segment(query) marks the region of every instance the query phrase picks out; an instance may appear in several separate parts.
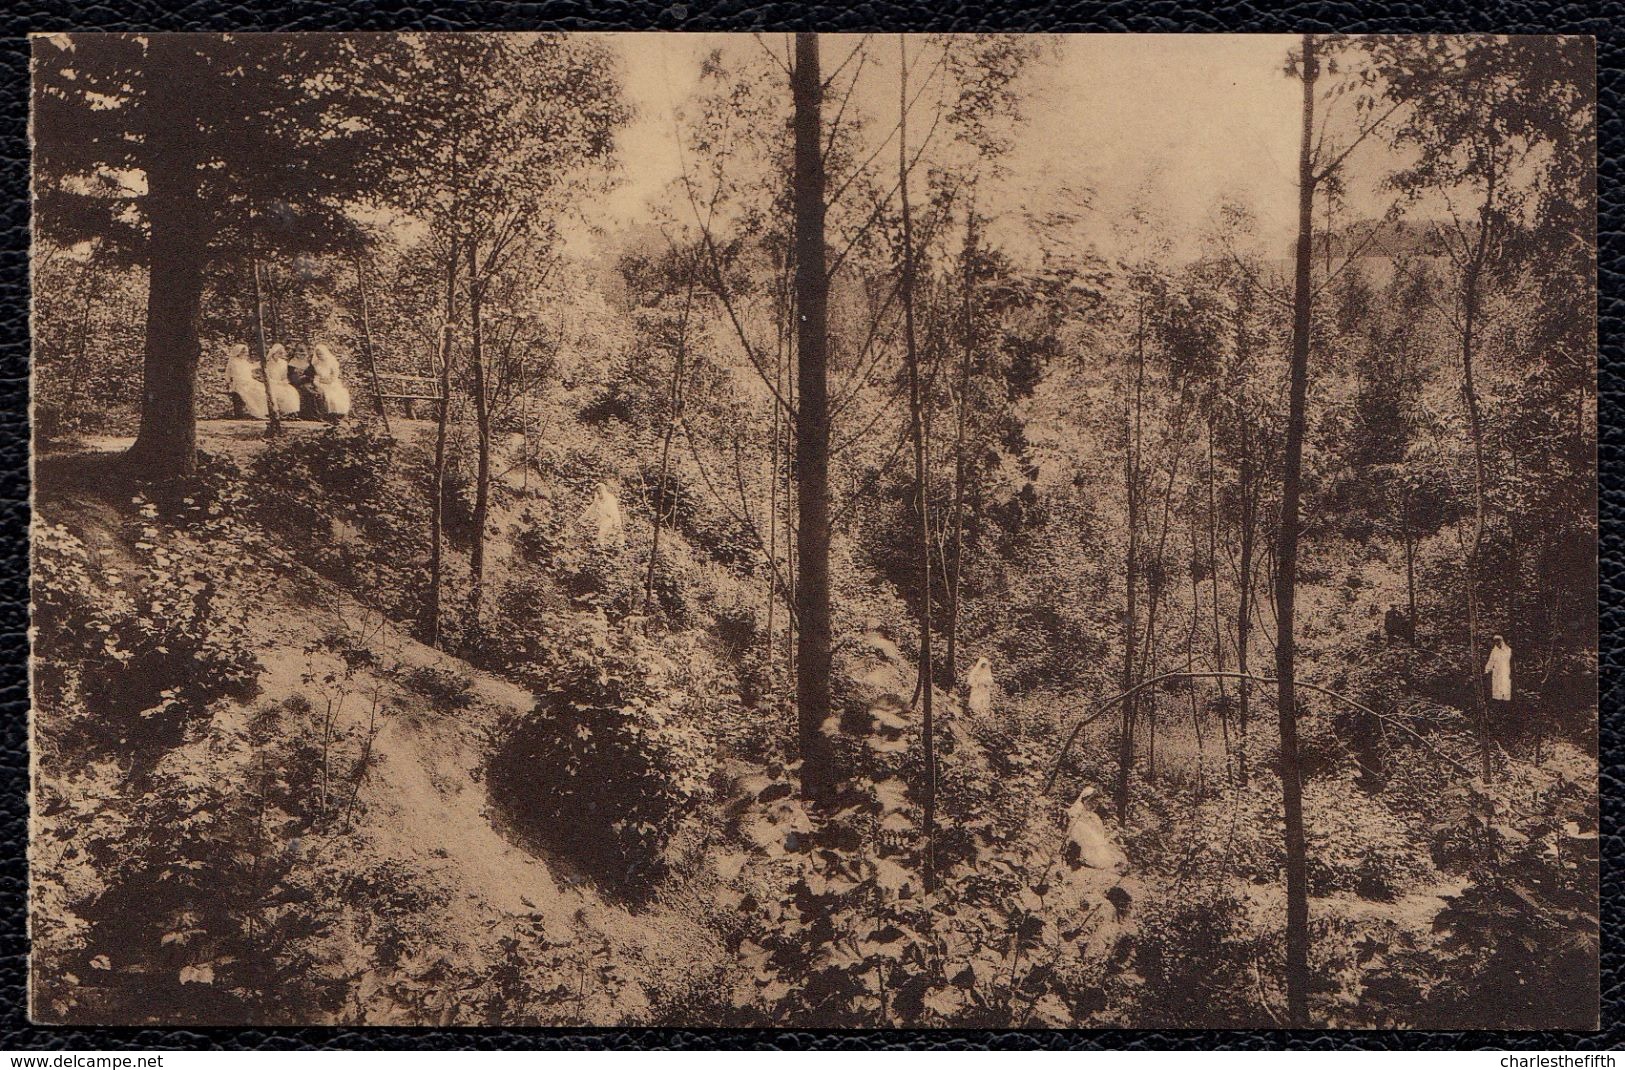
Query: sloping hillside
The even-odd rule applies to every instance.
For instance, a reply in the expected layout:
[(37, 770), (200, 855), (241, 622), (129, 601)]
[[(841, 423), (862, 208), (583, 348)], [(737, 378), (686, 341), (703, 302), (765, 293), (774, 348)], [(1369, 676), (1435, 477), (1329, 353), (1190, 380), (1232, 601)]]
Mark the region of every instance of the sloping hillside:
[[(715, 937), (658, 900), (636, 911), (613, 902), (505, 834), (488, 800), (482, 777), (494, 732), (535, 705), (527, 690), (425, 646), (329, 580), (275, 552), (249, 558), (243, 583), (264, 593), (248, 601), (244, 622), (259, 663), (253, 702), (215, 704), (191, 741), (164, 754), (152, 769), (116, 769), (110, 759), (52, 747), (54, 725), (44, 724), (36, 844), (48, 845), (84, 836), (87, 822), (113, 822), (115, 811), (140, 812), (141, 794), (157, 778), (193, 780), (236, 792), (218, 748), (244, 733), (257, 710), (304, 699), (321, 707), (338, 700), (331, 722), (334, 805), (356, 796), (343, 821), (287, 840), (283, 848), (344, 887), (373, 883), (370, 894), (339, 895), (325, 905), (321, 968), (355, 986), (335, 1019), (379, 1023), (421, 1021), (425, 1007), (443, 1020), (469, 1024), (487, 1019), (458, 993), (456, 978), (485, 978), (507, 970), (533, 972), (513, 934), (524, 934), (559, 950), (555, 983), (572, 988), (548, 1018), (557, 1021), (638, 1021), (650, 1013), (653, 994), (680, 989), (684, 975), (702, 970), (720, 954)], [(96, 575), (114, 582), (140, 570), (147, 540), (130, 534), (131, 498), (91, 487), (110, 455), (99, 453), (41, 459), (52, 475), (38, 505), (42, 522), (81, 544)], [(103, 889), (93, 848), (54, 857), (43, 845), (36, 853), (51, 885), (58, 869), (71, 889)], [(260, 442), (230, 423), (204, 429), (204, 448), (246, 459)], [(106, 956), (69, 971), (75, 982), (97, 987), (98, 973), (149, 972), (152, 964)], [(72, 1020), (75, 994), (41, 982), (36, 988), (36, 1016)], [(392, 924), (403, 927), (396, 971), (382, 971), (375, 934)], [(91, 808), (52, 806), (51, 800), (77, 793), (89, 775), (100, 782)], [(379, 656), (347, 673), (345, 636)], [(224, 979), (201, 980), (207, 959), (184, 966), (193, 989)], [(449, 692), (424, 694), (422, 681), (448, 680)], [(287, 748), (286, 739), (263, 741), (272, 754)], [(323, 433), (296, 425), (293, 434)]]
[[(591, 509), (606, 486), (636, 487), (637, 460), (567, 423), (546, 452), (510, 442), (488, 522), (488, 605), (477, 628), (467, 620), (467, 498), (447, 482), (444, 650), (417, 639), (424, 575), (425, 424), (340, 428), (296, 424), (270, 445), (255, 424), (205, 422), (203, 475), (159, 502), (117, 469), (118, 438), (41, 453), (36, 546), (35, 1016), (41, 1020), (503, 1024), (1218, 1024), (1282, 1016), (1274, 975), (1283, 915), (1273, 733), (1255, 724), (1246, 750), (1231, 740), (1232, 723), (1176, 691), (1145, 706), (1144, 769), (1131, 822), (1109, 821), (1117, 742), (1110, 731), (1083, 730), (1045, 795), (1065, 734), (1101, 697), (1081, 692), (1005, 694), (980, 714), (934, 689), (940, 767), (928, 853), (915, 679), (896, 589), (848, 565), (831, 731), (848, 786), (821, 816), (798, 801), (788, 678), (764, 647), (766, 583), (734, 554), (740, 538), (724, 510), (694, 495), (666, 530), (651, 572), (648, 506), (630, 495), (618, 530)], [(1321, 930), (1327, 1020), (1356, 1025), (1391, 1021), (1439, 971), (1468, 965), (1495, 979), (1514, 966), (1486, 956), (1483, 918), (1539, 913), (1548, 951), (1583, 973), (1586, 875), (1597, 865), (1592, 759), (1560, 740), (1486, 790), (1454, 789), (1459, 712), (1410, 698), (1431, 727), (1372, 749), (1336, 709), (1304, 717), (1311, 906)], [(1469, 865), (1484, 834), (1506, 845), (1503, 864), (1528, 897), (1507, 903)], [(1439, 988), (1439, 1023), (1469, 1021), (1472, 1007)], [(1360, 934), (1375, 931), (1409, 956), (1371, 960)], [(1369, 658), (1405, 677), (1410, 654), (1374, 649)], [(1533, 1018), (1564, 996), (1553, 989), (1528, 1006)]]

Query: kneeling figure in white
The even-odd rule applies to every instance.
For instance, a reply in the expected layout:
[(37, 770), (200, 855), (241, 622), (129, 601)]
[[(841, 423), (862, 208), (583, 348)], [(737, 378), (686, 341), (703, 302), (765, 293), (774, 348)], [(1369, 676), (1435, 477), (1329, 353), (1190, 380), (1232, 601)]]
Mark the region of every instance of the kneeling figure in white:
[(974, 714), (985, 715), (991, 712), (993, 698), (994, 680), (989, 659), (985, 657), (980, 657), (967, 675), (967, 684), (969, 691), (968, 709)]
[(624, 521), (618, 498), (609, 484), (600, 482), (595, 489), (592, 500), (580, 516), (588, 531), (593, 532), (597, 545), (604, 549), (618, 548), (624, 540)]

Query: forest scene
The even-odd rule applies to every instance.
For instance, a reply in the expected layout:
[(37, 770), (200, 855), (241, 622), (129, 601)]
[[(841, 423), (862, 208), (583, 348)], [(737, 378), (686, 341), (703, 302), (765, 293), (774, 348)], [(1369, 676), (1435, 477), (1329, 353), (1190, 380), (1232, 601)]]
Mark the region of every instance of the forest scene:
[(1595, 50), (1588, 37), (918, 34), (79, 34), (33, 37), (31, 1017), (40, 1023), (885, 1028), (1593, 1029), (1598, 1024), (1599, 944)]

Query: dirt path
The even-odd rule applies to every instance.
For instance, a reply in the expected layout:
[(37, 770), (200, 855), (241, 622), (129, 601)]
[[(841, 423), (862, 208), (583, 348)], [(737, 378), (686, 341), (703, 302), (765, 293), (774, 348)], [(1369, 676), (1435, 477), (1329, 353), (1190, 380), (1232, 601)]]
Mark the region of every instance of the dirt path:
[[(582, 1011), (600, 1023), (635, 1021), (649, 1010), (651, 993), (676, 991), (687, 976), (721, 957), (713, 935), (679, 908), (658, 903), (636, 913), (600, 896), (595, 888), (558, 874), (550, 863), (509, 840), (493, 820), (482, 774), (490, 734), (504, 719), (527, 712), (535, 701), (526, 689), (419, 643), (391, 624), (371, 637), (403, 671), (383, 681), (388, 704), (372, 748), (378, 762), (362, 785), (363, 810), (355, 823), (361, 850), (345, 862), (358, 868), (395, 861), (453, 891), (431, 922), (439, 952), (488, 967), (479, 957), (495, 955), (493, 934), (516, 922), (538, 923), (550, 940), (620, 967), (625, 984), (586, 990)], [(372, 612), (311, 571), (280, 565), (269, 595), (255, 608), (252, 628), (261, 637), (261, 702), (276, 703), (301, 693), (319, 699), (305, 675), (314, 667), (306, 648)], [(41, 463), (50, 465), (49, 491), (39, 496), (38, 522), (65, 525), (94, 549), (113, 559), (127, 555), (120, 532), (127, 519), (127, 497), (102, 476), (108, 455), (128, 445), (129, 439), (103, 438), (88, 442), (89, 452), (55, 451)], [(471, 703), (462, 709), (443, 708), (405, 686), (406, 673), (423, 668), (449, 669), (469, 678)], [(259, 447), (261, 424), (243, 421), (204, 421), (199, 430), (204, 449), (249, 452)], [(338, 727), (365, 733), (373, 678), (362, 674), (353, 681)], [(339, 666), (336, 655), (316, 654), (318, 671)], [(322, 433), (313, 426), (292, 433)]]
[[(378, 857), (398, 861), (456, 890), (437, 925), (450, 943), (463, 944), (517, 919), (538, 922), (551, 939), (591, 947), (607, 944), (614, 962), (628, 965), (631, 984), (616, 991), (614, 1000), (591, 1010), (594, 1021), (623, 1021), (647, 1012), (649, 991), (670, 990), (674, 978), (720, 955), (712, 937), (680, 912), (656, 906), (636, 914), (602, 898), (593, 887), (558, 874), (548, 862), (509, 840), (495, 823), (482, 774), (487, 734), (503, 719), (529, 710), (534, 701), (528, 690), (416, 642), (390, 627), (385, 641), (405, 671), (421, 668), (451, 669), (469, 677), (474, 704), (463, 710), (436, 708), (429, 700), (397, 687), (394, 696), (403, 708), (384, 719), (373, 746), (378, 762), (363, 788), (368, 810), (359, 825)], [(264, 653), (267, 691), (276, 696), (296, 688), (305, 665), (296, 633), (286, 633), (290, 641), (277, 651)], [(346, 714), (354, 727), (364, 727), (365, 705), (355, 701)], [(340, 612), (363, 612), (334, 591), (329, 607)], [(322, 627), (305, 609), (309, 639), (318, 637)]]

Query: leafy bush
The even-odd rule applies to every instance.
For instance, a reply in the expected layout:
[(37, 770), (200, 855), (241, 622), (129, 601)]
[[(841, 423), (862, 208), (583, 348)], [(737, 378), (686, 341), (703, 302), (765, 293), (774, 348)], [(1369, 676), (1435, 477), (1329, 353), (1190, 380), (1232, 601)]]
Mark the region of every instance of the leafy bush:
[(527, 569), (515, 575), (499, 589), (478, 644), (468, 652), (471, 662), (489, 670), (525, 677), (543, 660), (549, 640), (549, 623), (568, 609), (567, 597), (538, 569)]
[(1076, 1026), (1100, 1011), (1101, 974), (1122, 933), (1117, 871), (1123, 859), (1088, 802), (1080, 800), (1062, 816), (1038, 797), (1030, 776), (1000, 778), (975, 740), (944, 714), (938, 740), (945, 757), (940, 769), (933, 858), (938, 887), (926, 892), (918, 723), (899, 696), (846, 694), (835, 750), (846, 778), (831, 808), (809, 811), (797, 796), (791, 772), (778, 764), (739, 779), (729, 832), (744, 863), (730, 887), (715, 894), (727, 947), (745, 968), (733, 985), (734, 1023), (812, 1026)]
[[(289, 434), (269, 444), (254, 462), (250, 477), (236, 476), (257, 522), (298, 548), (298, 562), (368, 596), (398, 619), (417, 619), (426, 576), (428, 506), (423, 488), (429, 482), (427, 462), (418, 449), (401, 449), (375, 425), (364, 421), (311, 433)], [(455, 497), (448, 493), (447, 533), (454, 524)]]
[(250, 697), (257, 685), (259, 666), (247, 628), (247, 591), (234, 548), (252, 547), (251, 534), (215, 515), (192, 531), (160, 521), (157, 506), (138, 496), (132, 569), (103, 568), (83, 542), (60, 525), (37, 528), (34, 544), (35, 654), (41, 706), (53, 710), (52, 729), (77, 731), (103, 745), (172, 746), (220, 697)]
[(450, 710), (460, 710), (468, 708), (474, 700), (472, 678), (466, 673), (451, 668), (443, 669), (430, 666), (421, 666), (406, 674), (405, 683), (413, 691), (431, 701), (437, 709)]
[(94, 878), (69, 883), (81, 891), (68, 905), (86, 924), (76, 940), (52, 942), (51, 973), (36, 973), (36, 997), (49, 1016), (62, 1021), (206, 1024), (247, 1021), (306, 1021), (339, 1009), (348, 980), (321, 966), (336, 959), (322, 946), (332, 913), (321, 906), (321, 884), (328, 876), (309, 837), (315, 820), (308, 703), (258, 710), (244, 731), (218, 718), (207, 734), (167, 752), (139, 783), (127, 780), (72, 823), (83, 869)]
[(357, 520), (374, 520), (380, 506), (387, 505), (388, 480), (394, 466), (394, 443), (377, 424), (361, 422), (312, 433), (286, 434), (268, 443), (253, 463), (253, 483), (262, 490), (260, 498), (261, 514), (279, 527), (308, 535), (334, 516)]
[(1390, 1020), (1427, 1028), (1596, 1029), (1600, 960), (1596, 889), (1600, 859), (1595, 797), (1589, 788), (1560, 779), (1535, 795), (1531, 810), (1514, 809), (1476, 784), (1450, 791), (1437, 832), (1459, 846), (1458, 860), (1468, 867), (1472, 879), (1433, 920), (1433, 942), (1383, 963), (1366, 982), (1366, 999)]
[(1017, 557), (998, 566), (998, 583), (978, 598), (966, 598), (961, 645), (992, 657), (1001, 688), (1012, 696), (1036, 689), (1069, 689), (1083, 686), (1089, 668), (1107, 660), (1109, 628), (1091, 615), (1102, 600), (1098, 576), (1077, 562), (1081, 552), (1076, 545), (1060, 544), (1034, 536), (1022, 538), (1012, 551)]
[[(1346, 779), (1314, 781), (1304, 787), (1308, 894), (1319, 897), (1341, 892), (1376, 901), (1389, 901), (1435, 876), (1424, 839), (1384, 803)], [(1246, 789), (1236, 789), (1203, 801), (1188, 819), (1170, 824), (1149, 847), (1158, 856), (1169, 855), (1258, 884), (1277, 885), (1284, 879), (1284, 852), (1279, 781), (1258, 771)]]
[(487, 775), (492, 796), (520, 836), (573, 863), (605, 887), (635, 899), (647, 894), (665, 871), (663, 851), (674, 831), (707, 795), (712, 749), (692, 723), (699, 696), (670, 685), (679, 668), (655, 643), (611, 628), (600, 618), (586, 618), (584, 631), (553, 631), (532, 681), (539, 695), (535, 709), (512, 725), (488, 762)]
[(1246, 901), (1237, 893), (1219, 884), (1189, 884), (1147, 897), (1132, 944), (1134, 968), (1144, 982), (1133, 989), (1132, 1006), (1124, 1008), (1125, 1016), (1140, 1028), (1234, 1028), (1270, 1020), (1260, 1005), (1254, 970), (1274, 973), (1272, 965), (1258, 965), (1269, 953), (1269, 944), (1250, 928)]
[(637, 566), (637, 561), (624, 545), (600, 545), (589, 539), (577, 539), (553, 557), (553, 570), (578, 606), (590, 609), (597, 608), (617, 616), (629, 613), (642, 597), (642, 573)]
[[(589, 978), (592, 991), (613, 1006), (620, 1005), (619, 994), (626, 985), (625, 964), (617, 958), (615, 947), (604, 936), (584, 941), (576, 933), (562, 939), (550, 938), (539, 918), (514, 919), (496, 930), (491, 965), (478, 976), (469, 978), (466, 987), (476, 1004), (476, 1017), (465, 1024), (498, 1023), (505, 1027), (559, 1026), (592, 1026), (600, 1021), (584, 1003)], [(444, 983), (432, 978), (413, 986), (419, 997), (439, 995), (443, 1005), (460, 1008), (462, 992), (447, 992)], [(430, 1016), (419, 1012), (413, 1020), (430, 1020)], [(396, 984), (397, 992), (408, 985)]]
[(539, 498), (525, 505), (521, 512), (511, 538), (513, 549), (520, 558), (534, 565), (547, 565), (567, 545), (566, 525), (559, 511), (553, 508), (547, 499)]
[(755, 607), (741, 599), (730, 599), (726, 601), (719, 600), (713, 607), (713, 627), (717, 637), (731, 654), (737, 658), (743, 658), (755, 650), (761, 640), (761, 627), (758, 622)]
[[(653, 608), (662, 615), (667, 624), (680, 627), (693, 623), (694, 603), (701, 595), (700, 587), (704, 579), (694, 561), (691, 550), (683, 541), (679, 533), (668, 530), (663, 532), (653, 575)], [(646, 575), (635, 565), (626, 565), (638, 579), (638, 587), (627, 596), (627, 606), (642, 606), (644, 594), (641, 584)], [(648, 546), (638, 546), (634, 557), (626, 559), (630, 562), (641, 558), (646, 565)]]
[[(1057, 839), (1074, 843), (1072, 827), (1060, 832), (1039, 821), (1037, 838), (993, 834), (987, 826), (966, 829), (971, 850), (937, 852), (938, 889), (924, 892), (917, 805), (900, 779), (891, 776), (848, 791), (836, 810), (819, 818), (807, 812), (783, 779), (753, 778), (746, 783), (754, 798), (740, 820), (751, 857), (738, 890), (722, 904), (747, 914), (745, 927), (728, 938), (738, 960), (748, 968), (734, 991), (743, 1024), (988, 1027), (1007, 1024), (1078, 1025), (1098, 1010), (1098, 977), (1079, 983), (1116, 944), (1119, 916), (1110, 903), (1116, 875), (1059, 854)], [(950, 842), (961, 818), (940, 813), (939, 842)]]
[[(711, 491), (704, 489), (703, 480), (696, 480), (690, 475), (686, 464), (675, 464), (668, 473), (667, 499), (672, 525), (699, 551), (709, 559), (734, 568), (751, 569), (759, 563), (762, 552), (746, 523), (733, 512), (713, 504)], [(655, 499), (652, 487), (647, 498), (652, 503)]]
[(1424, 842), (1384, 803), (1347, 780), (1310, 784), (1306, 789), (1305, 805), (1311, 815), (1308, 832), (1307, 875), (1311, 895), (1323, 896), (1336, 891), (1350, 892), (1368, 900), (1391, 901), (1434, 876)]

